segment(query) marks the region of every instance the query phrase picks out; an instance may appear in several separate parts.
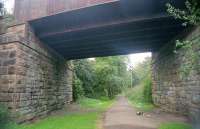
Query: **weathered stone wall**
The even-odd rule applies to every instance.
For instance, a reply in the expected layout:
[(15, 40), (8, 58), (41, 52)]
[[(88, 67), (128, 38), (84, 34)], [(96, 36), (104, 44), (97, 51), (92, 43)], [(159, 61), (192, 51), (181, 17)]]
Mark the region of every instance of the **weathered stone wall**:
[(62, 108), (66, 103), (72, 102), (72, 72), (70, 67), (63, 58), (56, 53), (40, 43), (27, 25), (17, 25), (19, 26), (14, 26), (8, 29), (8, 33), (1, 36), (0, 51), (0, 103), (7, 105), (9, 109), (18, 115), (17, 120), (21, 122), (24, 121), (33, 119), (42, 116), (46, 115), (50, 112), (54, 110)]
[[(176, 55), (173, 51), (174, 49), (174, 43), (169, 44), (161, 49), (160, 52), (154, 53), (153, 54), (153, 66), (152, 64), (153, 72), (153, 97), (154, 103), (162, 108), (167, 111), (180, 113), (183, 114), (192, 116), (194, 120), (195, 119), (200, 119), (198, 118), (194, 118), (200, 116), (200, 28), (195, 28), (194, 30), (185, 36), (185, 40), (190, 40), (191, 38), (195, 42), (195, 46), (193, 46), (193, 50), (195, 54), (196, 62), (192, 61), (192, 58), (184, 48), (180, 49)], [(182, 69), (186, 66), (190, 66), (191, 62), (193, 62), (191, 70), (185, 70), (190, 72), (185, 76), (183, 73), (184, 69)]]

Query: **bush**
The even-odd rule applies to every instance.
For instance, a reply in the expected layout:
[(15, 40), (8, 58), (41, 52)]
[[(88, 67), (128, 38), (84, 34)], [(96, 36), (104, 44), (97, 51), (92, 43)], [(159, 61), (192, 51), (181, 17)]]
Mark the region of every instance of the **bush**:
[(143, 85), (144, 85), (143, 93), (144, 97), (144, 101), (147, 103), (152, 103), (153, 102), (152, 99), (152, 83), (150, 75), (149, 77), (148, 75), (144, 81)]
[(84, 90), (82, 86), (82, 81), (78, 78), (76, 77), (78, 76), (74, 76), (73, 83), (73, 100), (76, 101), (80, 98), (84, 96)]

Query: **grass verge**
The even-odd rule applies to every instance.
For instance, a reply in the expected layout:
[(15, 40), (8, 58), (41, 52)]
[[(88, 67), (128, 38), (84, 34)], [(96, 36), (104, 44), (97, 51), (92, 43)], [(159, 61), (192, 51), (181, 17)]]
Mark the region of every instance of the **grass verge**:
[(85, 98), (78, 101), (78, 102), (81, 107), (86, 108), (90, 108), (95, 109), (100, 111), (104, 111), (105, 110), (111, 106), (113, 102), (113, 100), (102, 100), (87, 98)]
[(124, 93), (124, 94), (128, 99), (131, 104), (136, 108), (141, 111), (146, 111), (144, 112), (150, 111), (154, 109), (154, 106), (152, 102), (151, 101), (147, 101), (146, 98), (147, 98), (144, 93), (144, 90), (146, 93), (145, 88), (145, 86), (141, 84), (142, 85), (138, 85), (131, 89), (127, 89)]
[(85, 98), (83, 99), (78, 101), (81, 107), (86, 108), (94, 109), (94, 111), (81, 113), (76, 112), (75, 114), (64, 114), (60, 116), (50, 116), (35, 123), (31, 124), (25, 124), (21, 125), (16, 128), (12, 128), (15, 129), (96, 129), (98, 120), (100, 117), (102, 113), (102, 111), (104, 111), (108, 108), (110, 107), (113, 102), (114, 101), (106, 100), (99, 100), (93, 99)]
[(168, 123), (160, 124), (162, 125), (158, 128), (161, 129), (192, 129), (192, 126), (188, 124), (183, 123), (179, 123), (171, 122), (172, 123)]
[(57, 116), (49, 117), (45, 119), (40, 121), (33, 124), (22, 125), (21, 128), (24, 129), (95, 129), (95, 125), (96, 119), (97, 119), (99, 114), (95, 112), (91, 112), (93, 113), (78, 114), (74, 114), (62, 116)]

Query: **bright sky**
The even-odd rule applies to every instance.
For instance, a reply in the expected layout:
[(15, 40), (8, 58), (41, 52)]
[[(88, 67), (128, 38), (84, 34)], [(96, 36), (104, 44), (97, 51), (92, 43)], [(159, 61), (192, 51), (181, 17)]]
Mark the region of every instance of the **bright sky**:
[[(144, 61), (146, 57), (151, 57), (151, 53), (136, 53), (138, 54), (133, 54), (129, 55), (130, 63), (132, 64), (129, 64), (133, 66), (133, 67), (137, 65), (139, 63)], [(14, 0), (4, 0), (5, 2), (5, 7), (10, 11), (12, 11), (14, 6)]]
[(146, 59), (144, 58), (150, 57), (153, 55), (149, 52), (145, 53), (143, 53), (131, 54), (129, 56), (130, 62), (131, 64), (130, 65), (134, 67), (138, 64), (144, 61)]
[(12, 12), (14, 7), (14, 0), (1, 0), (4, 1), (5, 5), (5, 8), (7, 8), (9, 12)]

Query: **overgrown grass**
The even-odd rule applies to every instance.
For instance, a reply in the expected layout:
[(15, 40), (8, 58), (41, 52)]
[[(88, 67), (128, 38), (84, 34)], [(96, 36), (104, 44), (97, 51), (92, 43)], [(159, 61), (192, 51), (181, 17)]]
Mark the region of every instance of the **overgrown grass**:
[(16, 126), (13, 124), (9, 126), (12, 126), (12, 129), (94, 129), (98, 128), (96, 126), (98, 120), (101, 115), (102, 111), (106, 110), (113, 102), (114, 101), (108, 100), (101, 100), (85, 98), (83, 98), (77, 102), (84, 108), (96, 109), (94, 111), (88, 112), (79, 112), (72, 114), (67, 114), (67, 113), (60, 116), (50, 116), (42, 120), (36, 122), (32, 124), (25, 124), (18, 126)]
[(175, 122), (177, 123), (173, 122), (171, 123), (165, 123), (160, 126), (159, 129), (192, 129), (192, 126), (188, 124), (183, 123), (179, 123)]
[(127, 98), (128, 98), (130, 103), (139, 110), (144, 111), (151, 111), (154, 107), (152, 100), (151, 85), (151, 81), (149, 76), (148, 78), (147, 78), (140, 84), (131, 89), (127, 89), (124, 93)]
[(58, 116), (50, 117), (40, 121), (33, 124), (22, 125), (21, 128), (22, 129), (95, 129), (96, 123), (96, 121), (99, 115), (99, 113), (94, 112), (92, 113), (78, 114), (66, 115), (62, 116)]
[(78, 102), (80, 105), (81, 106), (85, 108), (91, 108), (96, 109), (102, 111), (106, 109), (110, 106), (111, 106), (111, 105), (113, 102), (113, 100), (102, 100), (87, 98), (83, 98), (85, 99), (80, 99)]

